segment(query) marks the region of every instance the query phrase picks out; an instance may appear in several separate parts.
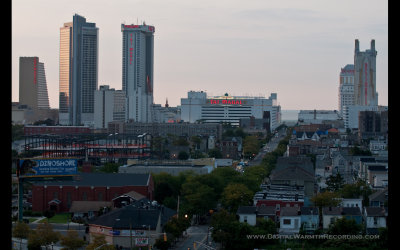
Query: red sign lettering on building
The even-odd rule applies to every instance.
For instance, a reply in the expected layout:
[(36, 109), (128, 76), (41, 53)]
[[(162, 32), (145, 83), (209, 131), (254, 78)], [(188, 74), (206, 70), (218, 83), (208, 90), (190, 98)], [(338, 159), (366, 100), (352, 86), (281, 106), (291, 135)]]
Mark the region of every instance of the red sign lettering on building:
[(241, 100), (216, 100), (210, 99), (209, 102), (211, 104), (216, 105), (220, 104), (225, 105), (241, 105), (245, 104), (245, 102)]
[(124, 25), (125, 28), (137, 28), (140, 26), (138, 25)]

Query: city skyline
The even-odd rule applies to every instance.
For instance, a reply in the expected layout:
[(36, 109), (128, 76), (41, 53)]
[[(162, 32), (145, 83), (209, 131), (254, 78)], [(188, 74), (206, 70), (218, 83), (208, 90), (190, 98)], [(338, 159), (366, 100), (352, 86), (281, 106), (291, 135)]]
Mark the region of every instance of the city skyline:
[(221, 95), (227, 92), (231, 95), (240, 95), (267, 96), (273, 92), (278, 94), (278, 101), (283, 110), (298, 109), (338, 109), (337, 101), (340, 71), (346, 64), (354, 64), (354, 39), (360, 40), (360, 52), (368, 49), (372, 38), (376, 43), (376, 90), (379, 95), (379, 105), (388, 105), (388, 13), (387, 1), (380, 2), (370, 1), (337, 1), (333, 2), (315, 1), (267, 1), (252, 1), (244, 3), (237, 1), (226, 1), (194, 3), (189, 4), (184, 1), (175, 1), (171, 3), (160, 1), (145, 2), (139, 1), (122, 1), (117, 4), (105, 1), (70, 1), (66, 4), (45, 0), (32, 2), (24, 0), (14, 0), (12, 4), (12, 101), (18, 101), (19, 72), (18, 57), (37, 56), (46, 66), (46, 78), (51, 108), (59, 108), (59, 49), (60, 39), (59, 28), (76, 13), (83, 16), (99, 28), (99, 66), (98, 85), (107, 85), (118, 90), (122, 90), (122, 49), (121, 24), (140, 24), (144, 21), (156, 29), (154, 36), (154, 103), (163, 105), (167, 98), (170, 106), (180, 105), (181, 98), (185, 98), (189, 90), (206, 91), (210, 96)]

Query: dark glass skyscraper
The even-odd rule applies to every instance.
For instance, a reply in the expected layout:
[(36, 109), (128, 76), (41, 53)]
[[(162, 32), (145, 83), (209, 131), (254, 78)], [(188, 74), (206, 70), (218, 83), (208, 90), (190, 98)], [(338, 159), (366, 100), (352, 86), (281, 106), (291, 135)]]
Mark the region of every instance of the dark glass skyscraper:
[(59, 89), (60, 93), (59, 106), (59, 122), (63, 125), (88, 125), (90, 126), (94, 124), (94, 92), (97, 88), (98, 82), (98, 29), (95, 23), (88, 23), (84, 17), (75, 14), (73, 18), (73, 22), (65, 23), (64, 27), (60, 28), (60, 52)]
[(154, 47), (154, 35), (155, 30), (154, 26), (142, 25), (127, 25), (121, 24), (121, 30), (123, 35), (122, 66), (122, 90), (125, 91), (127, 98), (127, 106), (126, 115), (127, 119), (132, 119), (138, 122), (152, 122), (153, 86)]

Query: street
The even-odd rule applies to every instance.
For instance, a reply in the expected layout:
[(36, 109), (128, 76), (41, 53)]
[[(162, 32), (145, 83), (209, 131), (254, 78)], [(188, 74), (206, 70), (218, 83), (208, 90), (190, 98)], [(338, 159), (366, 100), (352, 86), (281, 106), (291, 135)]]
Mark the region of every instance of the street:
[[(208, 226), (206, 225), (197, 225), (189, 227), (186, 231), (187, 233), (187, 237), (176, 244), (172, 249), (179, 250), (186, 250), (190, 249), (191, 250), (195, 249), (198, 250), (202, 250), (207, 249), (204, 245), (208, 244), (207, 243), (207, 238)], [(215, 250), (216, 246), (216, 245), (213, 241), (212, 243), (208, 249), (214, 248)], [(210, 237), (211, 233), (209, 233), (208, 241), (211, 242), (212, 238)], [(194, 244), (196, 241), (196, 248), (194, 248)], [(200, 242), (201, 244), (198, 243)]]
[(267, 143), (266, 144), (255, 157), (253, 160), (249, 161), (249, 166), (255, 166), (260, 164), (264, 156), (268, 153), (274, 151), (277, 147), (281, 139), (282, 140), (286, 135), (286, 129), (282, 128), (284, 129), (280, 129), (277, 133), (278, 136), (273, 136), (269, 142)]

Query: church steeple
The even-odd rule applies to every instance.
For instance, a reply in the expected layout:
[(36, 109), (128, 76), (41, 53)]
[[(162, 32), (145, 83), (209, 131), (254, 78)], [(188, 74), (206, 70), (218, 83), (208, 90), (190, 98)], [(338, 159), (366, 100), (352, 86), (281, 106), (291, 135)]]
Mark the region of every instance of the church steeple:
[(165, 107), (169, 107), (168, 100), (168, 98), (166, 98), (166, 102)]

